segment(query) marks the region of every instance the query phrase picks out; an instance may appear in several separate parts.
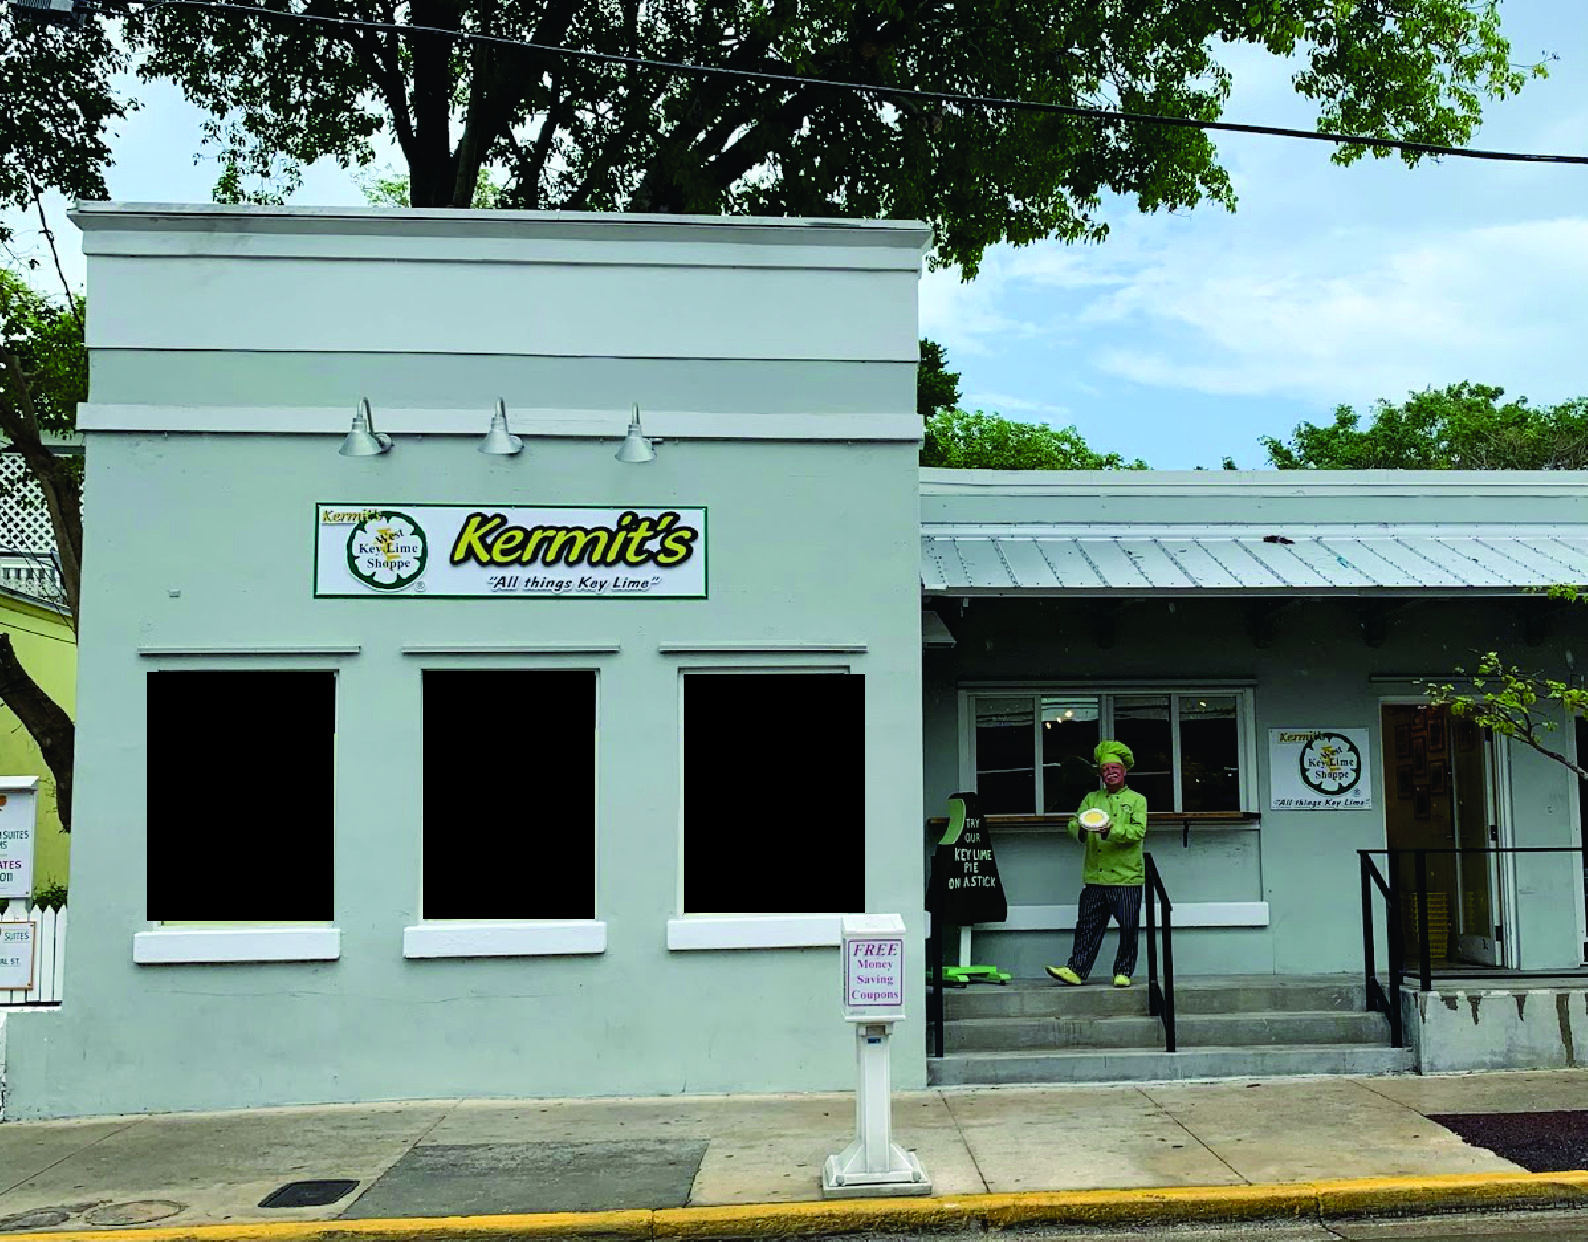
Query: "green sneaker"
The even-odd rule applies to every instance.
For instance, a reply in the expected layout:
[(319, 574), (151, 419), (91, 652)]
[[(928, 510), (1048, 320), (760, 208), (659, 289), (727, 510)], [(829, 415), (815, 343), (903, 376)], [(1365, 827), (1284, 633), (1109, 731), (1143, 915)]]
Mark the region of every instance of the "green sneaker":
[(1067, 966), (1060, 967), (1048, 966), (1044, 968), (1048, 975), (1069, 985), (1081, 985), (1084, 981), (1079, 975)]
[(1127, 988), (1131, 986), (1131, 980), (1130, 976), (1122, 974), (1117, 974), (1113, 979), (1113, 985), (1117, 988)]

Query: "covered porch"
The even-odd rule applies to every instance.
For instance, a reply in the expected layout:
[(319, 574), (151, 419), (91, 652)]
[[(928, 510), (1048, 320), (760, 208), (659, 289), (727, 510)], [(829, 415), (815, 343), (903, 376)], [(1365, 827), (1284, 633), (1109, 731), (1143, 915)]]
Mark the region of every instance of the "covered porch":
[[(1349, 977), (1360, 994), (1351, 1007), (1383, 1023), (1376, 1045), (1391, 1048), (1388, 1005), (1369, 1004), (1367, 944), (1382, 981), (1392, 954), (1414, 985), (1428, 956), (1431, 988), (1468, 970), (1574, 978), (1585, 962), (1581, 800), (1570, 771), (1522, 745), (1489, 737), (1427, 704), (1425, 683), (1449, 680), (1488, 649), (1566, 675), (1588, 630), (1588, 613), (1538, 596), (1537, 587), (1588, 580), (1588, 533), (1581, 484), (1548, 476), (1178, 475), (995, 476), (981, 481), (930, 470), (923, 475), (925, 803), (931, 813), (955, 790), (977, 790), (1009, 902), (1009, 918), (970, 929), (973, 959), (1032, 982), (1067, 955), (1081, 881), (1079, 852), (1065, 829), (1076, 802), (1095, 782), (1089, 754), (1100, 737), (1117, 737), (1137, 752), (1130, 785), (1149, 799), (1149, 842), (1171, 904), (1179, 991), (1196, 979)], [(1308, 789), (1295, 755), (1320, 737), (1354, 763), (1348, 788)], [(1394, 917), (1375, 888), (1372, 937), (1364, 938), (1362, 851), (1377, 851), (1380, 872), (1396, 871)], [(1271, 1033), (1306, 1025), (1253, 1018)], [(1565, 729), (1556, 740), (1573, 755), (1577, 738)], [(1485, 852), (1551, 849), (1550, 857)], [(1420, 1032), (1402, 1014), (1403, 1043)]]

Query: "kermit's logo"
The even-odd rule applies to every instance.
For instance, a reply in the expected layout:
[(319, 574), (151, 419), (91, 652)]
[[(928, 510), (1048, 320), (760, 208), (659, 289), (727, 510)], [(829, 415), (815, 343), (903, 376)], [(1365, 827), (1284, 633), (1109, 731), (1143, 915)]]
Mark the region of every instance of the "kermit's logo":
[(1363, 765), (1360, 751), (1350, 739), (1339, 734), (1319, 733), (1314, 735), (1304, 744), (1300, 753), (1300, 775), (1303, 783), (1316, 792), (1327, 795), (1340, 795), (1354, 789), (1361, 779)]
[(416, 520), (409, 515), (395, 511), (376, 511), (368, 514), (354, 526), (349, 535), (347, 547), (348, 569), (357, 580), (376, 590), (388, 591), (403, 589), (424, 574), (428, 557), (428, 546), (425, 533)]

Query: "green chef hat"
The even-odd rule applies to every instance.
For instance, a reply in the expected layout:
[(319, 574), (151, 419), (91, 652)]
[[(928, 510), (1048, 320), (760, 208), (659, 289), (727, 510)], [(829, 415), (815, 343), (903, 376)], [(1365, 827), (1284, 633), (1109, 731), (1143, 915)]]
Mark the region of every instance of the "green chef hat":
[(1122, 743), (1112, 740), (1104, 740), (1098, 744), (1094, 752), (1094, 760), (1099, 767), (1106, 763), (1114, 762), (1121, 763), (1128, 770), (1134, 767), (1134, 756), (1130, 748)]

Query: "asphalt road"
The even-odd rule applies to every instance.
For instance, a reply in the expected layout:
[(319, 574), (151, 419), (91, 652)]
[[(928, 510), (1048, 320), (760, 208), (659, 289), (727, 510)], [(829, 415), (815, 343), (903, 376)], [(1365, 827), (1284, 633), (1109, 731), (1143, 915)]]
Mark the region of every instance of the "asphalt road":
[(1568, 1242), (1588, 1242), (1588, 1209), (1574, 1213), (1504, 1213), (1388, 1221), (1365, 1220), (1347, 1223), (1170, 1228), (1100, 1231), (1050, 1230), (1025, 1230), (998, 1235), (975, 1232), (922, 1235), (871, 1235), (866, 1242), (990, 1242), (997, 1236), (1009, 1242)]

